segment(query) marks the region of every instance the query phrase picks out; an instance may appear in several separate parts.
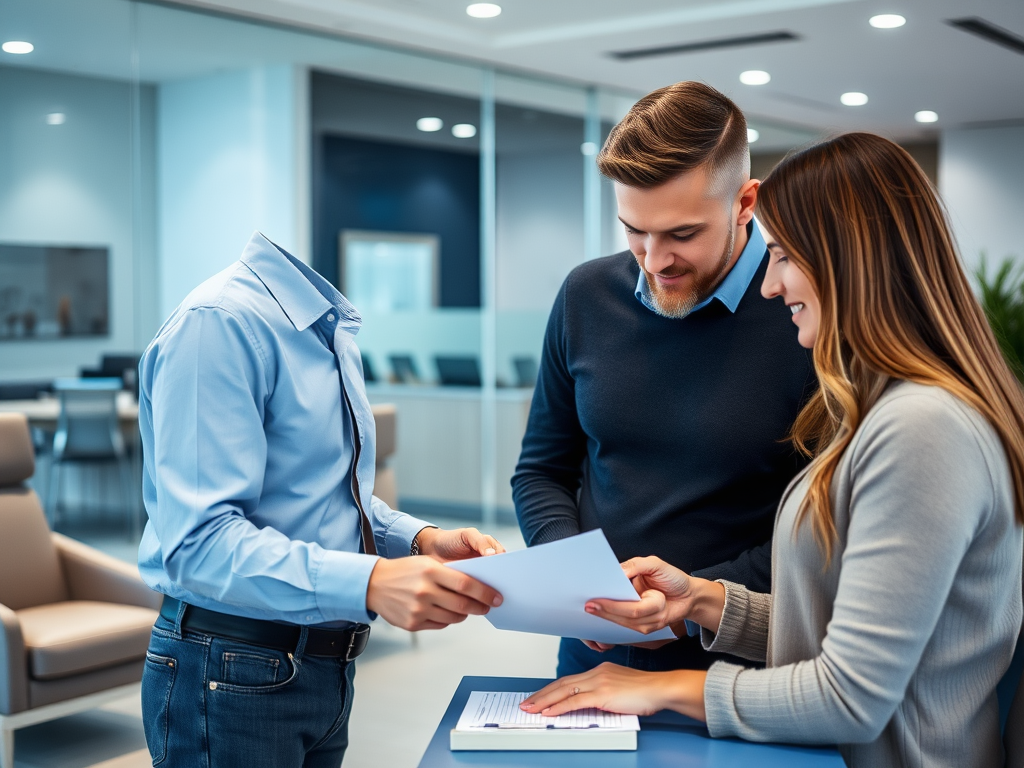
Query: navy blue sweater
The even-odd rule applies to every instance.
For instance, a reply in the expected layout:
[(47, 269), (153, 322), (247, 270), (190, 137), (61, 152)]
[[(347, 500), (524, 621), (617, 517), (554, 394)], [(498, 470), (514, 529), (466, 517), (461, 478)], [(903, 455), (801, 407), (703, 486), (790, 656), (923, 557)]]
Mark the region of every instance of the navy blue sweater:
[(785, 438), (799, 410), (816, 385), (809, 352), (797, 344), (797, 330), (782, 299), (767, 301), (759, 295), (768, 259), (766, 255), (734, 314), (717, 301), (681, 320), (662, 318), (641, 304), (633, 294), (640, 271), (631, 253), (626, 252), (582, 264), (570, 273), (556, 298), (547, 328), (540, 370), (518, 466), (511, 483), (518, 517), (528, 545), (536, 545), (601, 527), (620, 560), (653, 554), (686, 571), (711, 579), (724, 578), (763, 592), (770, 591), (770, 546), (776, 507), (787, 484), (803, 464)]

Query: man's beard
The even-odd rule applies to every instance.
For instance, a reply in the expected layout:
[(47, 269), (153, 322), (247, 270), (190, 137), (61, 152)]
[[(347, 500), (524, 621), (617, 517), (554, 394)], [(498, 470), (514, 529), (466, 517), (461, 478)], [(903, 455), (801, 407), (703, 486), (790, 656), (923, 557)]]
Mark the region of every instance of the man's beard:
[[(684, 294), (659, 286), (655, 278), (640, 265), (648, 285), (650, 302), (656, 314), (671, 319), (683, 319), (699, 304), (709, 297), (717, 287), (726, 273), (731, 260), (735, 243), (735, 230), (730, 227), (728, 240), (724, 250), (714, 269), (706, 273), (696, 274), (691, 286)], [(677, 276), (694, 271), (688, 267), (659, 273), (667, 277)]]

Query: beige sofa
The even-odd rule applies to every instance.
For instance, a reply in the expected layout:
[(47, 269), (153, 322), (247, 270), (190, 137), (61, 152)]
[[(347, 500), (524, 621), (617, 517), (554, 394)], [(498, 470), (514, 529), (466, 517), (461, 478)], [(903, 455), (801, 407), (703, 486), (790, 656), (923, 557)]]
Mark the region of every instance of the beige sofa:
[(0, 768), (13, 768), (14, 733), (17, 729), (85, 710), (138, 689), (152, 627), (161, 598), (142, 582), (136, 568), (49, 530), (37, 495), (23, 484), (34, 473), (34, 455), (27, 422), (20, 414), (0, 414)]

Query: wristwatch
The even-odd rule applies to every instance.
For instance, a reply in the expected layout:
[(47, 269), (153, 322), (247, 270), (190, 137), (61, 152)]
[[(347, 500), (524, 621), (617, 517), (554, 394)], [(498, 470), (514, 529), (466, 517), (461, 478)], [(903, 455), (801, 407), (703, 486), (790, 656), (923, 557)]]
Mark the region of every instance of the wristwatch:
[(436, 528), (436, 526), (426, 526), (417, 533), (413, 540), (411, 544), (410, 551), (410, 556), (417, 556), (421, 554), (419, 544), (418, 538), (420, 533), (428, 528)]

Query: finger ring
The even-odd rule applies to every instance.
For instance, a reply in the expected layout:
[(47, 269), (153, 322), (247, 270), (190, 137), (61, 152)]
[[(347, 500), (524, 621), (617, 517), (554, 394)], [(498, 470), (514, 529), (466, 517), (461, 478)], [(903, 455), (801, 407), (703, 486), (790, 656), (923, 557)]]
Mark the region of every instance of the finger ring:
[(580, 692), (580, 688), (578, 687), (574, 687), (572, 693), (572, 695), (576, 695)]

